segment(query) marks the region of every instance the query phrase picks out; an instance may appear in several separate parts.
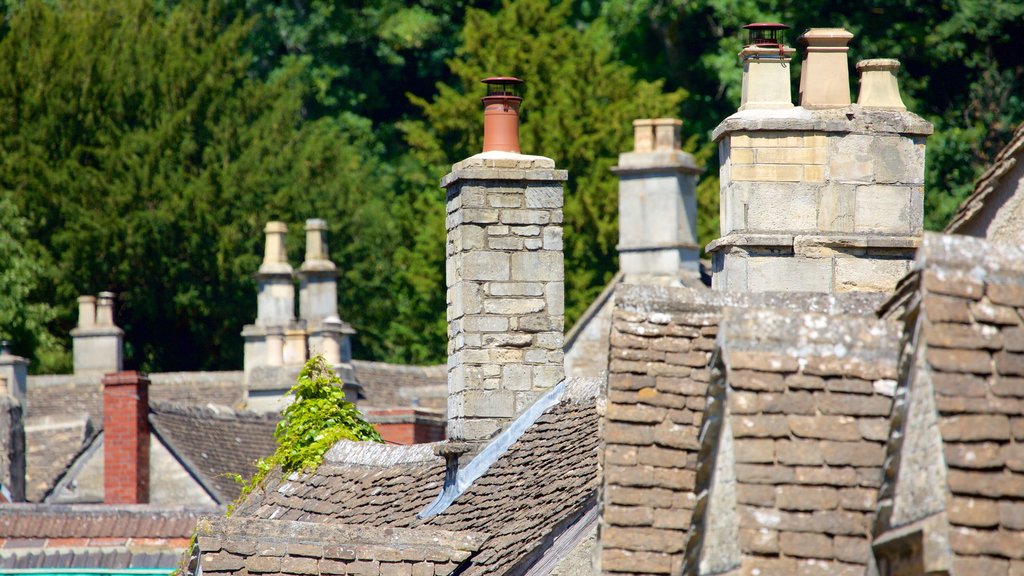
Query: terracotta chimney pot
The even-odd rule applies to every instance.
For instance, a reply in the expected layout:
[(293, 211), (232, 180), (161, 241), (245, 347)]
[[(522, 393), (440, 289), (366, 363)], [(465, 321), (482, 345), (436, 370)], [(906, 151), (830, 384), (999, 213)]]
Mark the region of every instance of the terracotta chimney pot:
[(484, 105), (484, 137), (483, 152), (497, 151), (504, 152), (520, 153), (519, 134), (519, 110), (523, 99), (518, 93), (523, 81), (513, 77), (493, 77), (482, 80), (488, 87), (488, 94), (481, 99)]

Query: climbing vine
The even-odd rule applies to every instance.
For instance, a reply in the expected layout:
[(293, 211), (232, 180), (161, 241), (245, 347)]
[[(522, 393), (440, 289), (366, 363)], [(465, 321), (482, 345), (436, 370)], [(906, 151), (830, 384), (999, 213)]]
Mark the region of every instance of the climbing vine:
[(363, 417), (353, 403), (346, 401), (341, 381), (322, 356), (315, 356), (304, 365), (295, 385), (287, 392), (295, 398), (282, 412), (282, 418), (275, 430), (277, 449), (271, 456), (255, 461), (257, 471), (248, 482), (236, 474), (234, 478), (244, 486), (240, 496), (229, 508), (229, 513), (255, 489), (263, 483), (271, 470), (279, 466), (285, 474), (313, 469), (320, 464), (326, 451), (339, 440), (366, 441), (382, 442), (380, 435)]

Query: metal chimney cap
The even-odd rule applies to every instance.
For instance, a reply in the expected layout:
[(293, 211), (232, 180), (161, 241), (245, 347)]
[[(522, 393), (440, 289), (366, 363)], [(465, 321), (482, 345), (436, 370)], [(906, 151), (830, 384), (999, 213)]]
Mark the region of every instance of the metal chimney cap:
[(760, 22), (762, 23), (753, 23), (745, 25), (742, 28), (750, 30), (785, 30), (790, 28), (790, 26), (780, 23)]
[(489, 84), (521, 84), (525, 82), (523, 80), (515, 77), (507, 77), (497, 76), (486, 78), (481, 80), (482, 83)]

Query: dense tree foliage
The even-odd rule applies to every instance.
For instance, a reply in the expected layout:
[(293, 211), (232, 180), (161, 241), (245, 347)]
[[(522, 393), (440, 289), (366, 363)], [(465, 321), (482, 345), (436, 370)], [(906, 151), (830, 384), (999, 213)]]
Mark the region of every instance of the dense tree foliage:
[(522, 132), (523, 152), (549, 156), (570, 172), (566, 201), (567, 314), (571, 323), (616, 269), (616, 181), (608, 170), (619, 152), (629, 149), (632, 118), (668, 115), (682, 117), (689, 147), (709, 168), (698, 189), (701, 242), (717, 237), (717, 153), (707, 134), (738, 105), (740, 25), (754, 20), (782, 20), (798, 31), (810, 26), (844, 26), (855, 33), (849, 63), (872, 57), (899, 57), (904, 98), (909, 108), (936, 123), (927, 153), (926, 223), (940, 229), (990, 158), (1024, 117), (1024, 55), (1017, 46), (1024, 35), (1024, 4), (967, 0), (925, 4), (886, 0), (870, 4), (736, 0), (436, 0), (347, 2), (262, 0), (0, 0), (0, 338), (15, 339), (15, 351), (32, 358), (34, 372), (68, 369), (67, 333), (74, 323), (75, 296), (109, 289), (119, 293), (118, 321), (126, 330), (128, 364), (150, 370), (237, 368), (241, 362), (240, 328), (255, 316), (255, 287), (251, 275), (260, 262), (263, 222), (277, 218), (291, 225), (288, 241), (293, 264), (302, 259), (302, 220), (319, 216), (331, 223), (331, 256), (338, 264), (341, 315), (358, 329), (357, 356), (403, 362), (437, 362), (444, 356), (443, 196), (436, 183), (452, 163), (479, 150), (481, 77), (514, 74), (527, 80)]

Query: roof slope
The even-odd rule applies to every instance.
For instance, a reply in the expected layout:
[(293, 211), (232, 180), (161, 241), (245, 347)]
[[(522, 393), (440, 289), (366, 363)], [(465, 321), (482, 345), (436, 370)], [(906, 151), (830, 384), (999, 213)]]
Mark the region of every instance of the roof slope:
[(447, 369), (445, 365), (427, 366), (410, 366), (360, 360), (352, 360), (352, 365), (356, 381), (363, 387), (364, 400), (360, 403), (364, 406), (379, 407), (414, 406), (447, 411)]
[(923, 571), (951, 570), (955, 574), (1005, 575), (1024, 568), (1024, 248), (997, 244), (973, 238), (928, 234), (919, 252), (914, 272), (885, 312), (907, 319), (906, 341), (911, 344), (901, 359), (901, 375), (888, 450), (885, 480), (879, 497), (874, 546), (880, 569), (890, 562), (918, 566)]
[(710, 374), (710, 363), (724, 308), (775, 307), (790, 310), (809, 310), (829, 314), (871, 315), (883, 296), (858, 294), (835, 296), (820, 294), (728, 293), (656, 286), (622, 285), (618, 290), (612, 325), (608, 405), (603, 427), (604, 457), (603, 523), (601, 560), (603, 570), (620, 573), (667, 573), (679, 571), (696, 499), (693, 491), (696, 481), (700, 431)]
[(996, 206), (995, 203), (1001, 201), (994, 195), (1002, 184), (1004, 179), (1024, 162), (1024, 122), (1016, 130), (1008, 144), (998, 153), (990, 166), (976, 182), (972, 194), (962, 202), (945, 230), (950, 233), (964, 234), (972, 232), (972, 221), (981, 216), (983, 212), (997, 212), (1001, 206)]
[(86, 414), (78, 417), (59, 418), (53, 417), (34, 418), (25, 426), (26, 444), (26, 501), (31, 502), (41, 502), (50, 492), (67, 469), (95, 435), (92, 422)]
[(201, 477), (201, 481), (208, 489), (212, 487), (218, 502), (227, 503), (237, 498), (241, 491), (240, 485), (231, 477), (235, 473), (247, 479), (256, 472), (255, 461), (272, 454), (276, 448), (274, 433), (278, 416), (209, 408), (181, 406), (166, 404), (153, 404), (151, 408), (150, 421), (155, 431), (164, 439), (166, 444), (191, 472)]
[(854, 576), (864, 575), (869, 556), (870, 520), (881, 475), (892, 393), (895, 386), (901, 324), (870, 318), (784, 311), (728, 308), (723, 319), (703, 426), (697, 490), (698, 501), (686, 554), (684, 574), (715, 574), (738, 568), (744, 573), (784, 574), (821, 573)]
[(433, 452), (434, 445), (392, 446), (341, 441), (330, 450), (319, 468), (313, 473), (271, 477), (263, 490), (252, 494), (233, 515), (233, 522), (244, 523), (250, 518), (280, 522), (327, 524), (336, 527), (410, 528), (414, 532), (452, 531), (460, 533), (486, 533), (489, 537), (460, 567), (461, 574), (504, 573), (526, 567), (539, 556), (542, 548), (594, 505), (597, 490), (598, 388), (596, 381), (571, 381), (559, 401), (545, 412), (482, 475), (443, 512), (424, 521), (416, 517), (442, 490), (445, 474), (445, 463)]

